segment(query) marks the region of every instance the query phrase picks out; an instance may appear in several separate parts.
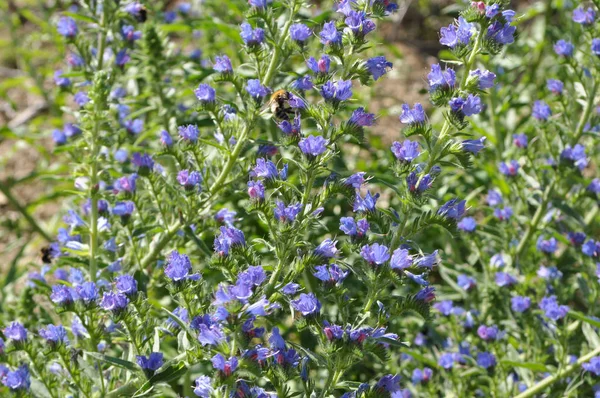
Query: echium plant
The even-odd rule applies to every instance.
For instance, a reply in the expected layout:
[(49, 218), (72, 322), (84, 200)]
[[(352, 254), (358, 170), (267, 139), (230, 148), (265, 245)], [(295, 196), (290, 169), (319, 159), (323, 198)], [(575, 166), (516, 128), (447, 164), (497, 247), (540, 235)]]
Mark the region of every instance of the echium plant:
[[(66, 39), (68, 68), (55, 72), (54, 83), (78, 105), (69, 112), (74, 122), (52, 133), (58, 151), (69, 157), (73, 167), (74, 195), (56, 241), (45, 250), (46, 266), (31, 275), (18, 306), (10, 310), (15, 319), (3, 326), (1, 378), (5, 391), (32, 396), (192, 396), (255, 397), (330, 396), (363, 397), (411, 395), (400, 375), (388, 371), (400, 359), (402, 316), (413, 312), (426, 319), (436, 292), (427, 279), (444, 254), (417, 238), (432, 226), (454, 232), (468, 224), (465, 199), (436, 197), (433, 187), (445, 172), (471, 166), (472, 158), (484, 147), (484, 138), (469, 137), (469, 119), (483, 110), (482, 98), (494, 84), (495, 74), (476, 65), (481, 54), (495, 55), (514, 40), (513, 12), (505, 9), (505, 2), (474, 2), (442, 34), (442, 42), (453, 50), (455, 68), (432, 65), (428, 78), (432, 103), (443, 111), (446, 119), (439, 131), (430, 125), (421, 104), (403, 105), (404, 140), (394, 142), (387, 156), (394, 159), (394, 183), (378, 184), (368, 171), (346, 168), (344, 148), (364, 140), (376, 117), (353, 98), (360, 85), (371, 86), (393, 66), (384, 56), (366, 57), (375, 23), (398, 7), (389, 1), (343, 1), (335, 4), (335, 14), (308, 19), (308, 5), (298, 0), (275, 3), (251, 0), (239, 28), (222, 21), (223, 9), (200, 15), (188, 6), (164, 13), (154, 4), (89, 1), (56, 19), (57, 32)], [(219, 36), (220, 46), (207, 44), (208, 58), (196, 50), (189, 56), (175, 49), (179, 32)], [(383, 192), (388, 204), (377, 204)]]

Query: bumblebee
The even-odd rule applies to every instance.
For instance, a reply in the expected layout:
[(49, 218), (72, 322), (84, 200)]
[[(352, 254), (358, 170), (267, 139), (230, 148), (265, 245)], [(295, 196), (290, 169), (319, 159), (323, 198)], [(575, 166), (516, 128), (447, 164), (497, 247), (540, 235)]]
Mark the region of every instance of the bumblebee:
[(268, 104), (272, 113), (277, 120), (282, 121), (287, 121), (295, 115), (295, 111), (290, 107), (289, 101), (292, 97), (291, 93), (283, 89), (276, 91), (272, 94)]
[(46, 246), (48, 247), (43, 247), (41, 250), (41, 256), (42, 262), (46, 264), (50, 264), (52, 261), (52, 250), (50, 246)]

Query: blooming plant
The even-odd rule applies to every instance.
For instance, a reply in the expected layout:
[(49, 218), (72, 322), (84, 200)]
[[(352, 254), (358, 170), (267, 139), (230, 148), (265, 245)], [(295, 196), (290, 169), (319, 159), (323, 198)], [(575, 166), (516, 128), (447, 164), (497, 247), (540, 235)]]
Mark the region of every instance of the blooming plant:
[[(84, 396), (314, 397), (503, 396), (529, 397), (539, 393), (591, 394), (600, 371), (599, 321), (593, 317), (600, 271), (597, 212), (600, 183), (593, 168), (600, 116), (596, 109), (600, 44), (595, 23), (597, 4), (568, 11), (577, 43), (562, 36), (536, 47), (533, 65), (525, 56), (507, 66), (506, 54), (524, 50), (515, 33), (521, 18), (504, 0), (471, 1), (439, 35), (445, 61), (432, 65), (426, 77), (434, 117), (428, 118), (424, 104), (401, 104), (402, 135), (358, 169), (345, 153), (351, 148), (368, 145), (376, 118), (360, 91), (384, 81), (393, 64), (373, 46), (376, 25), (399, 7), (390, 1), (336, 1), (332, 11), (310, 17), (311, 5), (299, 0), (275, 2), (251, 0), (247, 4), (229, 3), (231, 9), (243, 10), (243, 21), (210, 2), (203, 11), (182, 2), (174, 12), (155, 4), (84, 1), (77, 9), (56, 16), (54, 28), (65, 44), (67, 65), (53, 74), (57, 91), (73, 99), (73, 107), (65, 111), (70, 122), (51, 133), (57, 155), (70, 164), (68, 206), (55, 239), (44, 249), (43, 266), (31, 273), (18, 301), (3, 313), (0, 344), (0, 393), (38, 397)], [(176, 50), (188, 33), (207, 42), (205, 52)], [(521, 91), (509, 86), (516, 74), (524, 75)], [(541, 91), (535, 69), (549, 71)]]

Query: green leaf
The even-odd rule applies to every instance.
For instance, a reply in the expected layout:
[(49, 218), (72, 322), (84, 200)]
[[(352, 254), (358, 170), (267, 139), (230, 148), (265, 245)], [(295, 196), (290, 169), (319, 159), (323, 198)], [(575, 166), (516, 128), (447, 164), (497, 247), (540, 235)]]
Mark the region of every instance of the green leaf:
[(600, 321), (588, 317), (581, 313), (576, 311), (571, 310), (568, 312), (568, 316), (569, 316), (584, 322), (595, 327), (600, 328)]
[(92, 357), (102, 361), (111, 365), (113, 365), (136, 373), (140, 371), (140, 368), (134, 363), (129, 361), (114, 357), (101, 354), (94, 352), (85, 351), (86, 354)]
[(544, 364), (533, 362), (521, 362), (506, 360), (501, 360), (500, 363), (505, 366), (510, 367), (514, 367), (525, 368), (534, 371), (540, 372), (544, 372), (548, 371), (548, 368)]

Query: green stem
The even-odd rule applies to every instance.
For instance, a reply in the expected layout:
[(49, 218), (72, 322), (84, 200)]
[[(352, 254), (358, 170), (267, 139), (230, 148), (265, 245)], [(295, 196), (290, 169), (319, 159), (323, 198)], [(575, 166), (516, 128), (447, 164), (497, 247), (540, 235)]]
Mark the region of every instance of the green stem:
[(296, 2), (294, 1), (290, 10), (289, 18), (283, 28), (282, 33), (278, 42), (274, 49), (270, 64), (269, 65), (264, 77), (263, 84), (268, 87), (275, 74), (278, 69), (279, 65), (278, 65), (282, 50), (283, 45), (288, 35), (289, 30), (293, 22), (296, 11)]
[(600, 354), (600, 347), (598, 347), (591, 352), (579, 358), (575, 364), (566, 367), (553, 376), (549, 376), (544, 379), (532, 387), (526, 390), (513, 398), (525, 398), (532, 397), (537, 394), (541, 392), (559, 380), (564, 378), (568, 376), (580, 368), (583, 363), (588, 362), (592, 358)]
[(594, 102), (596, 94), (598, 87), (598, 83), (599, 82), (595, 81), (589, 93), (588, 91), (588, 99), (585, 105), (585, 107), (579, 121), (571, 144), (573, 145), (577, 144), (577, 143), (583, 134), (585, 126), (587, 122), (594, 107)]
[(43, 238), (49, 242), (53, 241), (50, 236), (37, 222), (29, 213), (26, 207), (22, 205), (18, 200), (12, 193), (9, 187), (5, 185), (1, 180), (0, 182), (0, 190), (6, 197), (14, 209), (15, 209), (20, 213), (36, 232), (38, 232)]

